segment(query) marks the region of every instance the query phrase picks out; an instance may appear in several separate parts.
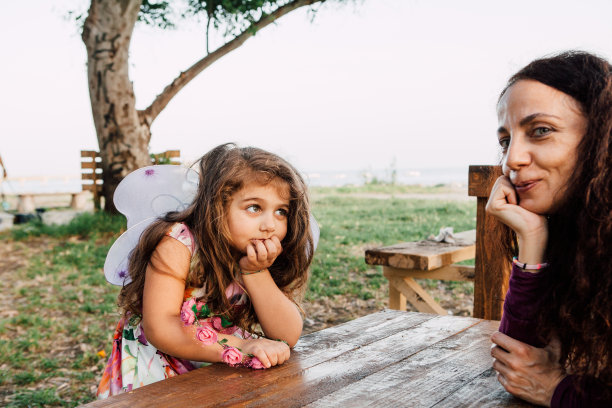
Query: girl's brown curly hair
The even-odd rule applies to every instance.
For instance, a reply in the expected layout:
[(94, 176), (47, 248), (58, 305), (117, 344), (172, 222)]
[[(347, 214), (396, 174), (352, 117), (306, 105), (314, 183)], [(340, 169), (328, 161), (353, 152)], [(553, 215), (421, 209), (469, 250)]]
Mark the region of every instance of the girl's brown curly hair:
[[(561, 363), (584, 381), (596, 380), (609, 390), (612, 385), (612, 139), (612, 66), (605, 60), (587, 52), (569, 51), (557, 55), (533, 61), (513, 76), (502, 93), (519, 80), (535, 80), (563, 92), (577, 100), (588, 123), (586, 132), (577, 149), (577, 159), (574, 171), (569, 180), (564, 200), (554, 214), (549, 215), (549, 237), (546, 253), (547, 260), (551, 263), (550, 289), (541, 303), (539, 323), (543, 340), (553, 335), (559, 337), (561, 344)], [(506, 246), (509, 258), (516, 254), (515, 240), (509, 239)]]
[(306, 186), (301, 176), (290, 164), (276, 155), (254, 147), (239, 148), (232, 144), (223, 144), (211, 150), (199, 160), (199, 184), (197, 194), (192, 204), (185, 211), (169, 213), (153, 223), (142, 235), (139, 243), (130, 256), (129, 271), (132, 281), (121, 290), (118, 302), (126, 314), (141, 316), (145, 273), (152, 254), (159, 242), (174, 223), (183, 222), (189, 227), (196, 241), (197, 250), (192, 258), (191, 266), (186, 285), (194, 287), (205, 285), (206, 293), (200, 300), (205, 300), (215, 314), (226, 316), (235, 325), (245, 330), (254, 332), (257, 319), (253, 306), (248, 302), (246, 307), (238, 308), (232, 307), (225, 294), (226, 289), (231, 282), (236, 281), (240, 272), (236, 267), (241, 255), (231, 246), (226, 215), (233, 195), (248, 183), (255, 182), (260, 184), (281, 183), (288, 185), (290, 194), (286, 236), (282, 241), (283, 250), (269, 270), (274, 282), (298, 306), (306, 284), (308, 268), (312, 260), (314, 247), (310, 224), (310, 209)]

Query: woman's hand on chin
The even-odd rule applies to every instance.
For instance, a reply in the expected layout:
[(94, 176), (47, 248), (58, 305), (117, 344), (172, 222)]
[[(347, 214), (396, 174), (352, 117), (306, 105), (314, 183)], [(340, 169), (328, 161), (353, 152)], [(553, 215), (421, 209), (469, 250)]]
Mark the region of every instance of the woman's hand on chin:
[(517, 236), (519, 247), (519, 260), (524, 263), (542, 263), (548, 236), (548, 228), (546, 216), (534, 213), (519, 206), (517, 192), (507, 176), (500, 176), (495, 183), (493, 187), (486, 206), (487, 213), (493, 216), (513, 230)]

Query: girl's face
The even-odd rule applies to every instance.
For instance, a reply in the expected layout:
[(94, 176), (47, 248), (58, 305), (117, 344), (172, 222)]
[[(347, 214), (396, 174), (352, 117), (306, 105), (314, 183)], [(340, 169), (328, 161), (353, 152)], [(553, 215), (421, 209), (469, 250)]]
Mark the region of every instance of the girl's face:
[(247, 245), (256, 240), (264, 240), (276, 236), (281, 242), (287, 233), (287, 225), (289, 206), (289, 186), (283, 181), (274, 180), (266, 185), (251, 183), (235, 193), (232, 198), (227, 215), (228, 227), (230, 235), (230, 242), (233, 247), (242, 253), (246, 253)]
[(519, 197), (519, 206), (538, 214), (548, 214), (553, 212), (563, 197), (568, 180), (575, 166), (577, 147), (586, 130), (587, 120), (581, 112), (579, 103), (569, 95), (534, 80), (520, 80), (510, 87), (499, 101), (498, 108), (498, 117), (499, 123), (498, 138), (503, 151), (502, 169), (504, 174), (511, 180)]

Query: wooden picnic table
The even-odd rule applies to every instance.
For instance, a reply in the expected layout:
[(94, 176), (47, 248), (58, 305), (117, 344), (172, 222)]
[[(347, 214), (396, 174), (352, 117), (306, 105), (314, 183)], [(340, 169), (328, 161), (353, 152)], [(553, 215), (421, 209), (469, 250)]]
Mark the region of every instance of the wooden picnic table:
[(292, 352), (290, 360), (283, 365), (260, 371), (229, 367), (223, 364), (214, 364), (107, 399), (90, 403), (87, 407), (142, 407), (157, 406), (185, 408), (190, 406), (207, 407), (251, 406), (282, 407), (363, 407), (367, 406), (416, 407), (525, 407), (532, 406), (506, 393), (497, 380), (490, 355), (490, 335), (498, 328), (499, 322), (466, 317), (448, 316), (391, 310), (385, 310), (352, 321), (303, 336)]
[(456, 264), (462, 261), (475, 258), (476, 248), (476, 230), (470, 230), (454, 234), (454, 242), (450, 243), (427, 240), (399, 243), (394, 245), (374, 248), (365, 251), (365, 263), (372, 265), (380, 265), (383, 269), (383, 274), (389, 281), (389, 308), (399, 310), (406, 310), (406, 301), (410, 302), (418, 311), (427, 313), (448, 314), (414, 279), (435, 279), (455, 281), (474, 281), (474, 266)]

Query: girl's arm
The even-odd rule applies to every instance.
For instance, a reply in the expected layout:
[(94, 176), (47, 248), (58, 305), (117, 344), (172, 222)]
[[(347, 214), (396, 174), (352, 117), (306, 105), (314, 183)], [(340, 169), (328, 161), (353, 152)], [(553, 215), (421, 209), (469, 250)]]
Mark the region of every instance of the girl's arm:
[[(255, 242), (247, 247), (247, 254), (240, 262), (241, 269), (248, 274), (242, 274), (243, 281), (252, 303), (263, 331), (268, 338), (286, 341), (290, 347), (295, 346), (302, 332), (303, 322), (299, 311), (295, 304), (277, 287), (267, 268), (271, 265), (282, 250), (281, 244), (276, 236), (268, 240)], [(247, 272), (262, 270), (253, 274)]]
[[(175, 239), (170, 237), (164, 237), (154, 252), (146, 272), (143, 300), (142, 324), (147, 340), (160, 351), (179, 358), (197, 361), (220, 362), (223, 348), (220, 344), (204, 345), (195, 338), (195, 326), (185, 326), (180, 317), (181, 310), (185, 288), (185, 283), (190, 267), (190, 253), (186, 246)], [(253, 353), (267, 367), (284, 362), (289, 356), (289, 349), (285, 344), (265, 339), (249, 340), (244, 340), (232, 335), (218, 334), (218, 340), (227, 339), (227, 345), (241, 349), (243, 353)]]
[(252, 302), (260, 324), (266, 336), (271, 339), (277, 339), (286, 341), (290, 347), (294, 347), (301, 335), (303, 324), (301, 316), (295, 304), (285, 296), (285, 294), (278, 288), (267, 269), (260, 272), (243, 276), (244, 285)]

